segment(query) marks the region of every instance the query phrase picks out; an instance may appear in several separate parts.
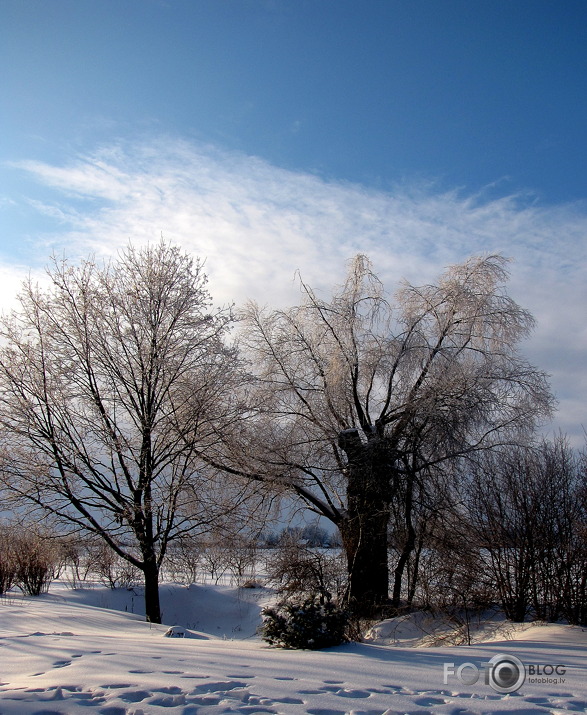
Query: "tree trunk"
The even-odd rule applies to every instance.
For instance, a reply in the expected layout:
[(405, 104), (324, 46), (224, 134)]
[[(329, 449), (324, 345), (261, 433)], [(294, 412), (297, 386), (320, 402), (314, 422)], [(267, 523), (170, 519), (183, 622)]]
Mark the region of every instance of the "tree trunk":
[(356, 513), (343, 521), (340, 526), (343, 545), (346, 553), (349, 582), (348, 598), (349, 604), (354, 612), (366, 615), (371, 614), (388, 601), (389, 576), (387, 542), (387, 530), (388, 516), (384, 514)]
[(388, 558), (389, 488), (390, 464), (388, 452), (379, 438), (365, 443), (361, 442), (357, 429), (340, 433), (339, 444), (348, 457), (347, 478), (347, 515), (340, 525), (341, 535), (346, 554), (349, 579), (348, 601), (352, 610), (358, 614), (367, 615), (371, 614), (388, 601), (389, 577)]
[(144, 595), (146, 620), (149, 622), (159, 624), (161, 623), (161, 615), (159, 595), (159, 570), (154, 553), (145, 556), (143, 569), (145, 584), (145, 591)]
[(413, 475), (408, 475), (406, 486), (406, 491), (404, 501), (405, 539), (394, 573), (394, 585), (393, 590), (392, 605), (396, 607), (400, 606), (403, 578), (404, 572), (416, 544), (416, 532), (412, 522), (414, 481)]
[(407, 600), (406, 604), (408, 608), (412, 607), (413, 602), (416, 592), (419, 576), (419, 565), (424, 543), (423, 534), (420, 534), (416, 549), (415, 547), (414, 560), (411, 575), (408, 586)]

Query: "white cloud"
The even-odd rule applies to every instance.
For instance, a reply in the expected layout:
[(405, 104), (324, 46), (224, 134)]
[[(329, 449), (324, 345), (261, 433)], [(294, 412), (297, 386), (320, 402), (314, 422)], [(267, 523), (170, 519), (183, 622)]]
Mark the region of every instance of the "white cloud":
[(126, 244), (158, 240), (159, 234), (206, 259), (212, 293), (218, 301), (242, 301), (250, 296), (266, 304), (286, 304), (298, 300), (293, 276), (297, 268), (313, 287), (326, 290), (342, 278), (345, 261), (359, 251), (369, 254), (390, 289), (403, 276), (415, 284), (431, 280), (446, 266), (478, 252), (499, 252), (513, 257), (511, 294), (539, 320), (536, 333), (525, 349), (533, 361), (553, 374), (553, 385), (562, 402), (558, 423), (565, 430), (580, 433), (580, 423), (585, 424), (587, 336), (584, 317), (587, 307), (587, 214), (581, 206), (539, 207), (526, 198), (513, 196), (496, 199), (416, 189), (385, 193), (350, 184), (329, 182), (313, 175), (276, 168), (259, 159), (177, 140), (160, 139), (107, 147), (60, 167), (31, 161), (18, 164), (43, 185), (55, 188), (55, 201), (36, 202), (36, 208), (63, 222), (64, 232), (52, 236), (54, 246), (74, 255), (90, 252), (109, 254)]
[(6, 313), (12, 309), (17, 307), (17, 296), (20, 291), (22, 284), (32, 273), (27, 267), (20, 265), (14, 265), (0, 264), (0, 310)]

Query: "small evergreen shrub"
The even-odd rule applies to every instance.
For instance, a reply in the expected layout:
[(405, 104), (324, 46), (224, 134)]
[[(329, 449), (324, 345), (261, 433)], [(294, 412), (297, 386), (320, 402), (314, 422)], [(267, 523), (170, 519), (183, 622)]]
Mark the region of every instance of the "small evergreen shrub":
[(314, 596), (300, 602), (284, 601), (272, 608), (266, 608), (263, 612), (263, 624), (261, 628), (261, 634), (264, 640), (272, 645), (285, 648), (308, 649), (315, 650), (338, 645), (347, 641), (346, 632), (348, 621), (348, 614), (331, 601)]

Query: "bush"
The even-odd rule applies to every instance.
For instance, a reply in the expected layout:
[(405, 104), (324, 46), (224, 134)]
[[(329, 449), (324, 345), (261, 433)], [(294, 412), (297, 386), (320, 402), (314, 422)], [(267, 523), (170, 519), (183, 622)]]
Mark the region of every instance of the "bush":
[(291, 601), (298, 601), (318, 594), (324, 601), (340, 601), (346, 593), (347, 575), (341, 553), (337, 550), (326, 550), (311, 548), (298, 541), (292, 539), (281, 543), (277, 549), (271, 553), (266, 564), (268, 579), (278, 592)]
[(89, 540), (77, 534), (72, 534), (64, 537), (59, 540), (59, 550), (61, 565), (61, 571), (64, 579), (72, 589), (76, 589), (86, 581), (92, 566), (92, 560), (88, 555), (88, 548)]
[(168, 577), (172, 580), (185, 585), (189, 585), (196, 582), (202, 565), (202, 559), (201, 546), (193, 536), (188, 535), (177, 539), (169, 545), (165, 560), (165, 570)]
[(54, 579), (59, 560), (57, 548), (54, 541), (46, 535), (33, 531), (24, 531), (15, 537), (16, 571), (16, 582), (23, 593), (32, 596), (37, 596), (48, 591), (50, 583)]
[(15, 583), (17, 568), (13, 545), (9, 530), (1, 527), (0, 532), (0, 595), (7, 593)]
[(88, 550), (88, 557), (92, 562), (91, 572), (98, 576), (99, 580), (113, 590), (117, 588), (124, 588), (129, 589), (140, 584), (142, 580), (142, 574), (136, 567), (121, 557), (107, 544), (101, 540), (96, 540), (90, 546)]
[(323, 601), (317, 597), (311, 597), (300, 603), (284, 601), (273, 608), (266, 608), (263, 612), (264, 623), (261, 627), (261, 634), (264, 640), (272, 645), (285, 648), (308, 649), (315, 650), (338, 645), (347, 641), (346, 632), (348, 621), (348, 615), (331, 601)]
[(15, 582), (16, 576), (16, 567), (13, 559), (5, 553), (1, 553), (0, 556), (0, 595), (4, 595), (11, 589)]

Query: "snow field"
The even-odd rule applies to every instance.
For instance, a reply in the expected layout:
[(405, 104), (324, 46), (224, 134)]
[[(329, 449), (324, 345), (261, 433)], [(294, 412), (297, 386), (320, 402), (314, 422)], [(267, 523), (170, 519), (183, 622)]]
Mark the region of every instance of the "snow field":
[[(431, 713), (446, 715), (480, 715), (484, 713), (522, 713), (526, 715), (555, 715), (565, 712), (587, 712), (587, 633), (580, 628), (556, 625), (527, 627), (514, 632), (514, 640), (492, 641), (468, 647), (419, 648), (388, 645), (383, 636), (370, 642), (346, 645), (318, 652), (272, 649), (254, 635), (265, 593), (262, 589), (236, 589), (223, 586), (164, 586), (161, 594), (166, 625), (150, 626), (137, 612), (141, 599), (132, 591), (97, 588), (74, 591), (56, 586), (48, 595), (37, 598), (9, 597), (0, 602), (0, 715), (39, 715), (81, 713), (107, 715), (208, 715), (234, 712), (327, 715), (394, 715)], [(516, 694), (500, 695), (482, 681), (468, 687), (453, 677), (443, 683), (444, 664), (483, 663), (499, 652), (515, 655), (525, 663), (560, 663), (565, 665), (564, 683), (525, 683)], [(178, 624), (188, 627), (187, 638), (164, 638), (169, 626)]]

